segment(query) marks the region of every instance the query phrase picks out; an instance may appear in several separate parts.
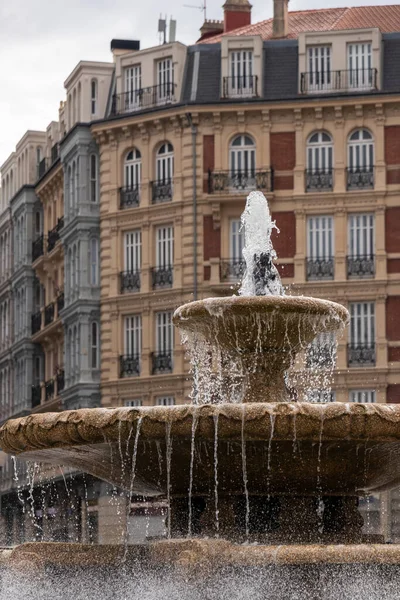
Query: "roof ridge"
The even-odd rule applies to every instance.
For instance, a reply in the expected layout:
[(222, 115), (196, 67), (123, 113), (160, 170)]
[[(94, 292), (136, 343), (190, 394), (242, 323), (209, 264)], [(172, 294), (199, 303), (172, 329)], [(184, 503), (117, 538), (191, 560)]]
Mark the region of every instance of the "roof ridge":
[(353, 7), (344, 7), (344, 12), (340, 14), (333, 24), (332, 24), (330, 29), (333, 30), (335, 27), (341, 20), (343, 18), (351, 11)]

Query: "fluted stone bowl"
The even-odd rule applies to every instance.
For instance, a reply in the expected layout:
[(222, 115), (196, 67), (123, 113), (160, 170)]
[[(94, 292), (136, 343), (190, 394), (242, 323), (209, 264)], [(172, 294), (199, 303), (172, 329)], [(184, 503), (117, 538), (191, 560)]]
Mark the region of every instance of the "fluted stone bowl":
[(246, 378), (243, 402), (275, 402), (292, 400), (285, 385), (285, 373), (294, 362), (297, 354), (306, 349), (316, 336), (321, 333), (341, 331), (348, 322), (349, 316), (347, 309), (341, 305), (330, 301), (306, 297), (274, 296), (257, 296), (251, 297), (234, 296), (221, 298), (210, 298), (183, 305), (175, 311), (173, 322), (180, 330), (193, 337), (192, 344), (198, 345), (205, 341), (213, 348), (218, 348), (228, 363), (230, 358), (239, 365)]

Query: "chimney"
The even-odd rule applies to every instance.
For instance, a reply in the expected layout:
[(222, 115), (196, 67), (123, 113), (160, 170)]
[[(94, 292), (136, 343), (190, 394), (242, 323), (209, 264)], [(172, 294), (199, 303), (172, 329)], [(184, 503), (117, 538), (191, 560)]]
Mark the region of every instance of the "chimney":
[(200, 30), (201, 38), (197, 41), (201, 41), (209, 37), (219, 34), (223, 33), (224, 29), (224, 25), (223, 21), (215, 20), (205, 20)]
[(273, 38), (283, 38), (287, 37), (288, 33), (288, 6), (289, 0), (274, 0), (273, 30)]
[(224, 33), (234, 30), (247, 25), (251, 25), (251, 10), (252, 6), (248, 0), (227, 0), (223, 6), (224, 12)]

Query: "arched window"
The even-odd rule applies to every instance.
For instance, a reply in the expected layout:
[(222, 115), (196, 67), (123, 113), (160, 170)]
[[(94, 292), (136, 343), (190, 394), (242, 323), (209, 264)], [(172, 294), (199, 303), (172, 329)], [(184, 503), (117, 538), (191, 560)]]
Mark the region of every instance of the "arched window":
[(73, 120), (72, 124), (73, 126), (76, 122), (77, 109), (76, 102), (76, 89), (74, 89), (73, 92)]
[(91, 115), (96, 115), (97, 111), (97, 106), (98, 88), (98, 84), (97, 79), (92, 79), (91, 82)]
[[(127, 188), (139, 188), (141, 181), (141, 152), (137, 149), (132, 149), (126, 156), (124, 166), (124, 186)], [(172, 171), (173, 169), (173, 163), (172, 165)], [(172, 159), (173, 161), (173, 154)]]
[(173, 178), (174, 168), (174, 157), (173, 146), (169, 142), (165, 142), (159, 149), (157, 153), (156, 164), (156, 172), (157, 182), (161, 184), (171, 183)]
[(70, 206), (72, 215), (74, 214), (75, 210), (75, 184), (76, 172), (76, 168), (75, 161), (72, 166), (72, 169), (70, 169)]
[(75, 171), (74, 184), (74, 191), (75, 205), (77, 209), (79, 202), (79, 157), (76, 161), (76, 165), (74, 162)]
[(91, 238), (90, 243), (90, 285), (98, 285), (99, 277), (98, 273), (99, 263), (99, 244), (97, 238)]
[(41, 231), (41, 215), (39, 211), (36, 211), (35, 214), (35, 235), (36, 237), (40, 235)]
[(90, 157), (90, 199), (93, 203), (97, 202), (98, 198), (98, 176), (97, 157), (95, 154), (91, 154)]
[(348, 147), (348, 161), (349, 169), (353, 172), (369, 172), (373, 170), (374, 162), (374, 143), (372, 134), (367, 129), (360, 129), (355, 131), (349, 136)]
[(80, 122), (81, 120), (81, 82), (78, 83), (77, 103), (77, 121)]
[(68, 99), (68, 125), (70, 129), (72, 126), (72, 98), (71, 94), (69, 94)]
[(255, 174), (256, 162), (256, 148), (253, 139), (247, 135), (238, 135), (232, 141), (229, 150), (229, 186), (239, 189), (248, 189), (256, 186)]
[(99, 369), (99, 330), (97, 322), (92, 322), (91, 327), (91, 369)]
[(76, 270), (76, 246), (74, 245), (72, 250), (71, 271), (71, 283), (70, 281), (71, 287), (71, 291), (74, 295), (75, 290)]
[(75, 346), (74, 350), (75, 358), (75, 368), (78, 373), (79, 371), (79, 362), (80, 358), (79, 341), (80, 331), (79, 324), (75, 329)]
[(307, 171), (310, 173), (331, 173), (333, 168), (333, 144), (331, 136), (325, 132), (316, 132), (310, 136), (307, 145)]
[(72, 358), (72, 367), (74, 374), (77, 366), (78, 356), (76, 352), (77, 346), (77, 330), (76, 326), (74, 326), (73, 333), (73, 339)]

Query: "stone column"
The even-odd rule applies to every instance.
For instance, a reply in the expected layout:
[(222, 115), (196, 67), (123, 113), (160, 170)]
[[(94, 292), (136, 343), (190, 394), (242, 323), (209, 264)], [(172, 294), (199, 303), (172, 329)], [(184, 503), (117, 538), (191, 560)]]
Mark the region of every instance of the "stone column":
[(375, 250), (376, 254), (375, 258), (376, 262), (375, 269), (375, 275), (377, 279), (387, 279), (387, 257), (385, 245), (386, 236), (385, 229), (385, 206), (380, 206), (376, 208), (375, 217), (375, 244), (376, 248)]
[(346, 260), (347, 252), (347, 214), (344, 208), (339, 207), (335, 210), (334, 219), (334, 254), (335, 258), (334, 273), (334, 277), (335, 281), (343, 282), (347, 280), (347, 258)]
[(300, 209), (295, 211), (296, 223), (296, 252), (294, 260), (294, 283), (304, 283), (305, 277), (306, 240), (306, 217), (304, 209)]
[(376, 315), (375, 319), (376, 341), (376, 367), (381, 368), (387, 368), (387, 352), (386, 329), (386, 295), (381, 295), (376, 298), (375, 309)]

